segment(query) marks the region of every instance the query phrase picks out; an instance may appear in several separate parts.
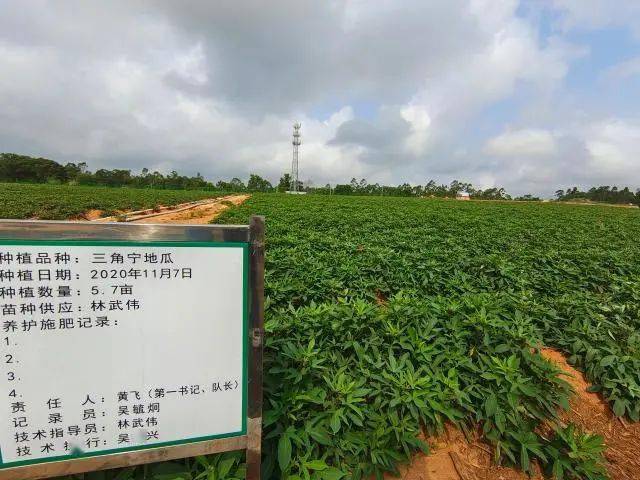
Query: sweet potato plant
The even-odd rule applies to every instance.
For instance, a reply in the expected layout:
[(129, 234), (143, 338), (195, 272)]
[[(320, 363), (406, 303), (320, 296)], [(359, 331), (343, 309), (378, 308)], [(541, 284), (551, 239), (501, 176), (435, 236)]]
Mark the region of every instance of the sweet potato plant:
[[(479, 429), (485, 441), (493, 447), (496, 461), (529, 470), (533, 459), (555, 478), (604, 478), (602, 439), (556, 422), (559, 409), (566, 408), (570, 390), (560, 373), (537, 353), (540, 346), (552, 346), (564, 352), (610, 403), (615, 413), (637, 421), (640, 410), (640, 354), (638, 347), (640, 276), (640, 218), (635, 210), (562, 205), (447, 201), (428, 199), (256, 196), (217, 221), (243, 224), (252, 212), (267, 216), (267, 328), (265, 412), (265, 474), (285, 478), (365, 478), (395, 469), (418, 449), (426, 449), (423, 436), (438, 432), (447, 420), (465, 431)], [(552, 425), (552, 435), (540, 435), (542, 425)]]
[[(558, 422), (558, 411), (567, 407), (571, 389), (558, 370), (537, 352), (542, 345), (562, 350), (610, 404), (616, 414), (636, 422), (640, 414), (640, 216), (636, 210), (551, 204), (494, 202), (460, 202), (435, 199), (266, 195), (255, 195), (241, 206), (227, 211), (217, 222), (245, 224), (252, 213), (265, 215), (267, 222), (264, 477), (294, 480), (366, 479), (395, 471), (417, 451), (427, 451), (426, 436), (438, 433), (448, 421), (469, 434), (479, 433), (495, 454), (495, 461), (528, 471), (535, 460), (550, 478), (605, 479), (602, 438)], [(111, 478), (170, 478), (227, 480), (244, 476), (241, 458), (227, 455), (115, 472)]]
[(167, 206), (208, 198), (212, 198), (223, 195), (219, 192), (191, 190), (171, 190), (117, 187), (34, 184), (0, 183), (0, 218), (17, 218), (22, 219), (35, 218), (43, 220), (65, 220), (82, 214), (93, 209), (101, 210), (104, 216), (109, 216), (123, 210), (136, 210), (156, 207), (160, 205)]

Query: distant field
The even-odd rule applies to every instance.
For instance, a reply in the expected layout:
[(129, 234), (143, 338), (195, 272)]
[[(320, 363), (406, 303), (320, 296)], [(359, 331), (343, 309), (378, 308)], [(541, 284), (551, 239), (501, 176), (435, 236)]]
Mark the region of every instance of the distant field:
[(208, 198), (220, 196), (219, 192), (191, 190), (163, 190), (57, 185), (39, 185), (0, 183), (0, 218), (8, 218), (25, 219), (29, 218), (48, 219), (67, 219), (81, 214), (89, 210), (95, 209), (103, 211), (104, 216), (112, 214), (119, 210), (135, 210), (154, 207), (158, 205), (171, 205)]

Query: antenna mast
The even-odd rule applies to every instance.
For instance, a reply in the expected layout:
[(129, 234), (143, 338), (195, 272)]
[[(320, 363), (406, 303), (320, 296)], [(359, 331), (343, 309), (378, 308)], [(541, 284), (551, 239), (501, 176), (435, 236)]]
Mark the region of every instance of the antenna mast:
[(301, 133), (300, 135), (301, 124), (297, 122), (293, 125), (293, 137), (292, 141), (293, 149), (293, 153), (291, 175), (291, 191), (296, 193), (299, 189), (299, 174), (298, 170), (299, 148), (301, 144)]

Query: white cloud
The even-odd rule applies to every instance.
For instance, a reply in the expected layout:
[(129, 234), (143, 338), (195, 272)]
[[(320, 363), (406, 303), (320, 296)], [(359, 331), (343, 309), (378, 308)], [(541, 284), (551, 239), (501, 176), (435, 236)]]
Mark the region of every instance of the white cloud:
[(431, 119), (425, 106), (409, 104), (400, 110), (401, 117), (410, 124), (411, 133), (405, 140), (406, 147), (409, 153), (413, 155), (419, 155), (426, 150), (429, 137), (429, 128), (431, 125)]
[[(155, 0), (98, 2), (67, 0), (59, 2), (6, 0), (0, 4), (0, 149), (44, 156), (61, 161), (88, 161), (91, 168), (173, 169), (214, 179), (260, 173), (274, 180), (291, 166), (291, 123), (302, 121), (301, 176), (318, 184), (366, 177), (371, 181), (420, 183), (434, 177), (449, 182), (453, 177), (483, 183), (500, 182), (516, 193), (527, 189), (536, 193), (566, 179), (586, 179), (585, 167), (607, 176), (635, 166), (626, 160), (635, 144), (632, 121), (626, 131), (612, 119), (605, 128), (597, 116), (581, 118), (573, 132), (530, 115), (524, 119), (521, 111), (534, 105), (548, 108), (550, 119), (572, 61), (585, 52), (560, 37), (540, 37), (540, 25), (521, 15), (518, 0), (415, 0), (393, 1), (337, 0), (329, 2), (290, 0), (267, 4), (258, 0), (182, 1)], [(551, 0), (567, 21), (589, 23), (581, 2)], [(516, 99), (523, 105), (485, 125), (478, 118), (488, 110)], [(522, 126), (487, 141), (487, 134), (506, 124)], [(640, 173), (625, 178), (640, 183)], [(599, 164), (619, 165), (603, 171)]]
[(485, 146), (485, 153), (490, 155), (505, 156), (545, 156), (554, 155), (557, 151), (557, 147), (555, 139), (549, 131), (538, 129), (521, 129), (523, 130), (508, 131), (490, 139)]
[(626, 184), (630, 179), (629, 174), (637, 181), (640, 170), (640, 122), (634, 122), (617, 119), (609, 119), (592, 125), (586, 130), (585, 141), (586, 148), (589, 154), (588, 171), (593, 178), (598, 178), (602, 181), (611, 181), (621, 184)]
[(640, 76), (640, 56), (634, 57), (619, 63), (608, 68), (604, 74), (604, 77), (609, 80), (614, 80), (618, 81), (625, 80), (632, 77)]
[[(560, 47), (540, 48), (534, 28), (516, 16), (516, 0), (492, 1), (468, 0), (383, 2), (374, 5), (358, 0), (341, 0), (331, 3), (287, 1), (274, 8), (254, 1), (247, 16), (247, 5), (229, 1), (213, 4), (203, 1), (146, 3), (115, 2), (107, 9), (100, 4), (68, 0), (61, 7), (7, 2), (0, 23), (3, 52), (0, 62), (1, 137), (5, 148), (53, 157), (61, 161), (88, 160), (92, 167), (128, 166), (132, 168), (164, 166), (214, 176), (245, 173), (250, 170), (273, 175), (289, 168), (290, 123), (303, 118), (304, 159), (314, 159), (308, 170), (325, 179), (335, 179), (337, 175), (374, 175), (399, 163), (419, 162), (426, 166), (434, 149), (442, 149), (469, 117), (489, 103), (511, 96), (520, 80), (546, 88), (565, 76), (565, 53)], [(363, 100), (375, 104), (379, 115), (369, 122), (358, 122), (349, 103)], [(311, 117), (310, 110), (327, 102), (335, 104), (326, 123)], [(351, 124), (346, 143), (332, 142), (332, 138)]]
[(625, 26), (630, 28), (635, 34), (640, 36), (640, 3), (635, 0), (620, 0), (616, 1), (608, 0), (546, 0), (551, 7), (562, 13), (561, 24), (564, 29), (580, 28), (595, 29), (611, 26)]
[(563, 42), (549, 41), (545, 47), (541, 46), (534, 27), (516, 15), (517, 2), (508, 0), (498, 1), (472, 0), (465, 14), (482, 33), (482, 41), (475, 44), (463, 54), (451, 59), (448, 66), (437, 75), (427, 78), (421, 89), (414, 94), (408, 105), (412, 108), (422, 108), (430, 118), (431, 142), (422, 144), (425, 148), (436, 145), (437, 139), (451, 143), (452, 137), (472, 117), (487, 106), (512, 96), (517, 89), (527, 87), (546, 95), (552, 92), (558, 87), (568, 71), (568, 62), (583, 52)]
[(551, 131), (536, 129), (524, 129), (506, 132), (489, 140), (485, 146), (485, 154), (496, 160), (489, 168), (490, 160), (484, 162), (486, 170), (492, 174), (496, 184), (512, 188), (517, 185), (519, 191), (540, 192), (551, 196), (555, 187), (565, 188), (571, 186), (583, 188), (600, 185), (613, 185), (637, 188), (640, 184), (640, 159), (637, 154), (640, 150), (640, 119), (628, 119), (613, 118), (605, 120), (587, 121)]

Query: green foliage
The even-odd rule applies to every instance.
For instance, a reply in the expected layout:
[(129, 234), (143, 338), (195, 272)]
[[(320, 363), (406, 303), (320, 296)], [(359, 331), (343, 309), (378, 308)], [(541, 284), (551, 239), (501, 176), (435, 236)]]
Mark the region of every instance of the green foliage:
[(548, 464), (547, 474), (557, 480), (569, 479), (584, 480), (607, 480), (606, 471), (604, 467), (605, 461), (603, 453), (605, 448), (602, 437), (577, 431), (572, 424), (564, 428), (557, 428), (547, 448), (550, 453), (550, 460)]
[(525, 194), (525, 195), (514, 198), (515, 201), (541, 201), (542, 199), (540, 197), (534, 196), (530, 194)]
[(418, 438), (423, 426), (430, 434), (440, 431), (447, 420), (469, 429), (480, 423), (488, 440), (497, 447), (497, 460), (516, 463), (528, 470), (530, 458), (546, 458), (542, 452), (544, 441), (533, 431), (545, 419), (554, 418), (558, 408), (567, 405), (569, 388), (553, 366), (530, 349), (539, 340), (534, 325), (517, 312), (509, 311), (508, 298), (498, 304), (488, 294), (470, 295), (460, 302), (440, 297), (422, 301), (398, 292), (383, 309), (363, 299), (339, 299), (331, 304), (311, 304), (296, 309), (283, 308), (268, 319), (267, 333), (265, 398), (269, 406), (265, 413), (266, 465), (268, 474), (305, 477), (308, 462), (321, 461), (351, 478), (362, 478), (388, 471), (395, 472), (397, 463), (408, 460), (414, 452), (428, 449)]
[(216, 188), (223, 191), (232, 192), (242, 192), (247, 190), (247, 186), (245, 186), (243, 182), (238, 178), (234, 177), (228, 182), (220, 180), (216, 184)]
[(640, 205), (640, 189), (637, 189), (635, 193), (627, 187), (620, 189), (616, 186), (600, 186), (590, 188), (587, 192), (579, 191), (577, 187), (570, 188), (565, 191), (561, 190), (556, 190), (556, 197), (561, 201), (566, 201), (583, 202), (587, 201), (594, 202), (602, 202), (614, 204), (635, 204)]
[(640, 338), (637, 333), (640, 322), (640, 244), (640, 217), (632, 210), (547, 204), (454, 202), (399, 198), (255, 196), (242, 206), (224, 214), (218, 222), (245, 223), (252, 212), (267, 216), (267, 350), (265, 467), (272, 475), (304, 475), (304, 461), (320, 459), (352, 478), (393, 470), (421, 446), (415, 440), (422, 427), (436, 432), (447, 419), (466, 429), (479, 424), (486, 440), (495, 447), (496, 460), (529, 469), (531, 459), (551, 467), (559, 457), (566, 478), (596, 478), (603, 459), (565, 453), (557, 444), (569, 438), (561, 428), (552, 440), (539, 436), (537, 428), (545, 418), (553, 423), (558, 407), (566, 406), (568, 387), (558, 377), (558, 372), (534, 351), (542, 343), (562, 349), (608, 399), (616, 413), (635, 419), (640, 405)]
[[(496, 461), (528, 470), (535, 460), (551, 475), (567, 479), (604, 479), (602, 439), (557, 424), (557, 410), (566, 407), (570, 389), (556, 368), (536, 352), (541, 343), (563, 350), (607, 399), (616, 413), (635, 418), (639, 408), (640, 360), (640, 242), (640, 218), (634, 210), (554, 204), (455, 202), (416, 198), (255, 195), (241, 206), (229, 210), (217, 221), (227, 223), (246, 223), (252, 213), (267, 215), (264, 469), (266, 477), (296, 480), (332, 480), (380, 477), (383, 472), (393, 472), (415, 452), (428, 448), (419, 438), (421, 432), (436, 433), (450, 420), (465, 431), (479, 427), (487, 443), (494, 448)], [(540, 435), (542, 423), (554, 426), (550, 435)]]
[(58, 185), (0, 184), (0, 218), (67, 219), (93, 209), (103, 210), (105, 216), (113, 214), (117, 210), (136, 210), (150, 208), (160, 205), (170, 205), (219, 196), (216, 192), (192, 190), (170, 190), (94, 187)]
[(255, 174), (251, 174), (249, 179), (247, 183), (247, 191), (252, 192), (268, 192), (273, 190), (272, 184), (267, 180)]
[(285, 192), (289, 190), (292, 182), (291, 180), (291, 176), (289, 173), (285, 173), (280, 179), (277, 187), (277, 191), (280, 192)]
[(68, 173), (63, 166), (52, 160), (41, 158), (35, 158), (27, 156), (10, 153), (0, 153), (0, 182), (33, 182), (44, 183), (49, 181), (60, 182), (68, 180)]
[(164, 462), (148, 465), (103, 471), (92, 472), (85, 474), (57, 477), (61, 480), (240, 480), (246, 477), (246, 466), (244, 462), (244, 452), (239, 451), (207, 456), (200, 456), (179, 461)]
[(205, 180), (200, 173), (190, 177), (178, 174), (179, 172), (173, 171), (166, 175), (156, 171), (150, 172), (147, 168), (143, 168), (140, 174), (136, 174), (127, 169), (99, 169), (94, 173), (87, 170), (87, 164), (83, 162), (77, 164), (73, 163), (68, 163), (64, 166), (52, 160), (9, 153), (0, 153), (0, 182), (50, 183), (55, 184), (67, 183), (77, 185), (85, 185), (119, 187), (123, 186), (136, 187), (195, 189), (212, 189), (213, 185)]

